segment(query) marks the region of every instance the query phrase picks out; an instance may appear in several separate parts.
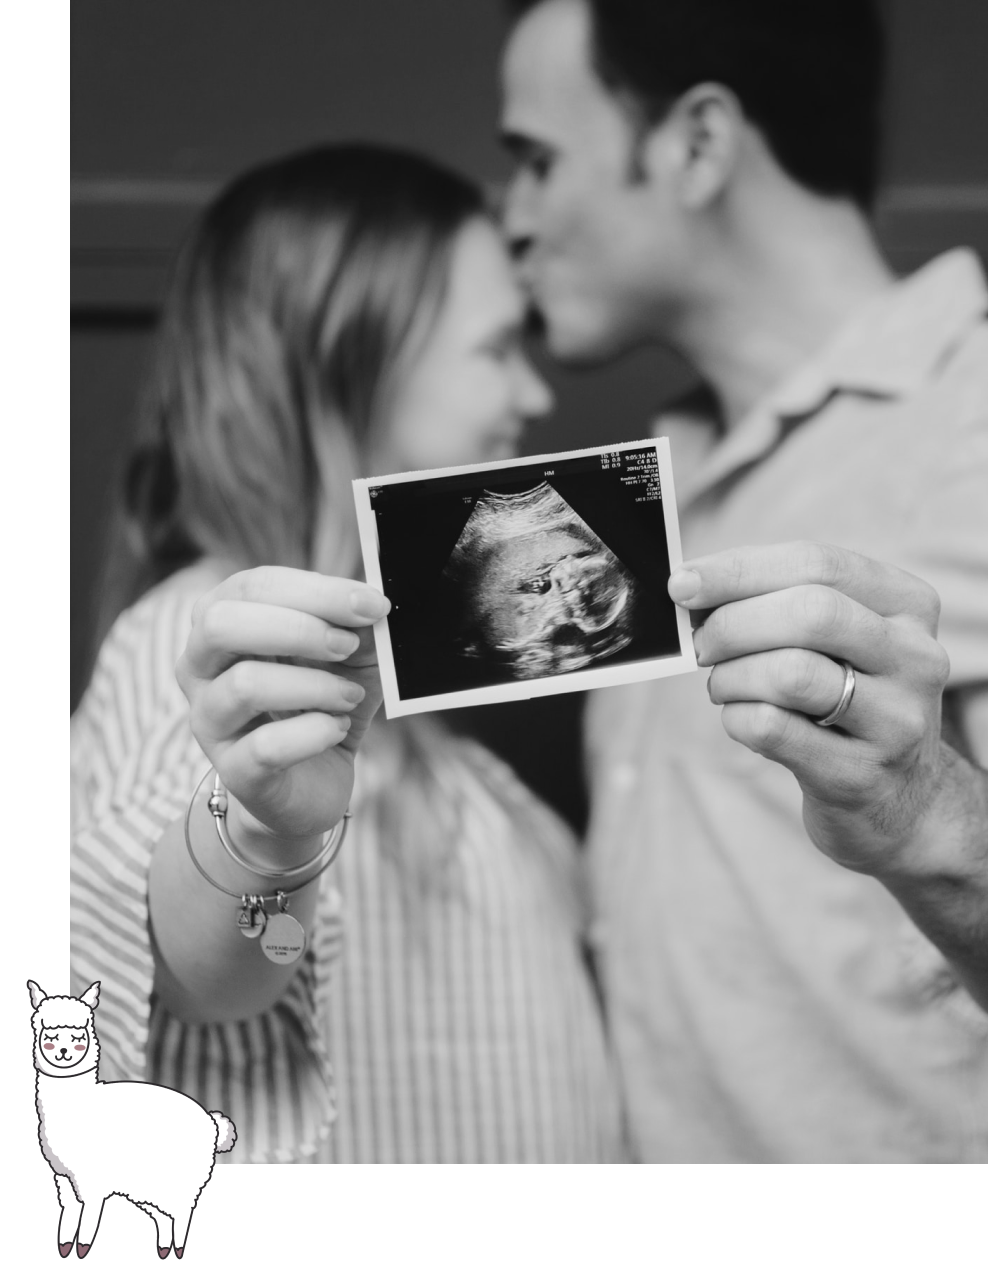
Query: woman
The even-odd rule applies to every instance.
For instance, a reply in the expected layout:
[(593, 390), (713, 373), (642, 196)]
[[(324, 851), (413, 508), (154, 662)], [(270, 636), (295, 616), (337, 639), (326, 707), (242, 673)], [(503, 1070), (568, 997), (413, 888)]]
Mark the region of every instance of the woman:
[[(498, 760), (429, 720), (371, 721), (381, 697), (370, 631), (388, 603), (359, 581), (351, 477), (511, 456), (526, 418), (546, 411), (550, 397), (520, 349), (522, 304), (497, 234), (474, 187), (430, 162), (403, 153), (351, 145), (321, 149), (260, 168), (232, 185), (208, 211), (182, 258), (165, 317), (148, 410), (128, 476), (128, 502), (153, 587), (115, 623), (73, 726), (78, 818), (73, 867), (73, 975), (102, 982), (99, 1018), (105, 1072), (167, 1083), (232, 1116), (241, 1135), (233, 1160), (418, 1161), (599, 1161), (619, 1158), (618, 1128), (599, 1015), (583, 961), (578, 874), (570, 836)], [(254, 919), (284, 885), (306, 950), (278, 968), (258, 947)], [(294, 869), (307, 871), (349, 803), (354, 818), (332, 871), (299, 887)], [(229, 794), (228, 840), (254, 869), (249, 874), (224, 848), (206, 802), (214, 769)]]

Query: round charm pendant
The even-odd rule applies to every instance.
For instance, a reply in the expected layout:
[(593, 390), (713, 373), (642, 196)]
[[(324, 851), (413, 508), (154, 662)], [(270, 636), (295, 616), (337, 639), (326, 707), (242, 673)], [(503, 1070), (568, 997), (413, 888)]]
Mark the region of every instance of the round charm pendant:
[(243, 909), (238, 917), (237, 924), (243, 936), (249, 939), (256, 939), (263, 934), (267, 921), (267, 916), (262, 906), (258, 906)]
[(298, 957), (305, 947), (305, 933), (301, 924), (292, 916), (284, 911), (280, 911), (269, 918), (260, 943), (262, 949), (272, 962), (283, 965), (293, 963)]

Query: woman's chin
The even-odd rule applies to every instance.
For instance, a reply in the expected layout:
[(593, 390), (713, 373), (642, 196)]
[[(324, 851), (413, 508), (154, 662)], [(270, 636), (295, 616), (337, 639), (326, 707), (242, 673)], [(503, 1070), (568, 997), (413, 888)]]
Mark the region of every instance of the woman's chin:
[(512, 459), (517, 457), (520, 452), (520, 435), (516, 436), (504, 436), (490, 439), (485, 447), (486, 455), (477, 463), (484, 463)]

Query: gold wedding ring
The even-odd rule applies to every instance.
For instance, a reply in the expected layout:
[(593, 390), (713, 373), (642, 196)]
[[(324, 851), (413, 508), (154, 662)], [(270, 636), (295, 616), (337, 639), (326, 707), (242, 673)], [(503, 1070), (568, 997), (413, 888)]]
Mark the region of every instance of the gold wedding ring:
[(855, 691), (856, 678), (854, 669), (845, 662), (840, 662), (844, 672), (844, 683), (841, 696), (831, 712), (824, 717), (812, 720), (817, 726), (826, 728), (836, 724), (848, 710)]

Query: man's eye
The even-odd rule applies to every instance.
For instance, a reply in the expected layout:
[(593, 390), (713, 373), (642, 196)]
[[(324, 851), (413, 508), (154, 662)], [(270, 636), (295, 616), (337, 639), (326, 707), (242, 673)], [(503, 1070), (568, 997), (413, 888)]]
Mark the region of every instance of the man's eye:
[(518, 172), (522, 172), (539, 183), (545, 181), (551, 173), (555, 158), (550, 151), (530, 146), (516, 152), (516, 164)]

